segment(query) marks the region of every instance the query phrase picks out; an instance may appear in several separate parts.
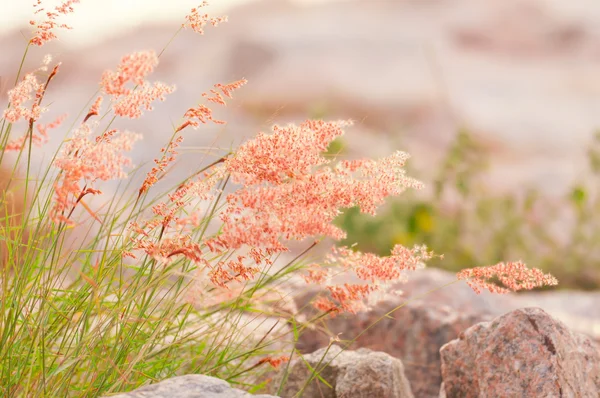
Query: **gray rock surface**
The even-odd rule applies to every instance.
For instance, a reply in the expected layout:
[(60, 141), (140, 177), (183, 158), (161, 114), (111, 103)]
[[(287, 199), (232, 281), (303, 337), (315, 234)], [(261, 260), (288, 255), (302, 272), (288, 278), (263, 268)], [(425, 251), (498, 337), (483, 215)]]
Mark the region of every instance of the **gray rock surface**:
[(600, 351), (598, 345), (586, 336), (570, 331), (564, 323), (554, 319), (540, 308), (527, 308), (514, 311), (497, 318), (490, 322), (480, 323), (468, 329), (457, 339), (443, 346), (441, 352), (444, 389), (446, 398), (481, 397), (510, 397), (514, 396), (541, 397), (583, 397), (596, 398), (600, 389)]
[(111, 396), (111, 398), (247, 398), (253, 397), (258, 398), (276, 398), (271, 395), (253, 395), (241, 390), (233, 388), (226, 381), (216, 378), (203, 375), (185, 375), (165, 380), (157, 383), (141, 387), (131, 392)]
[[(303, 397), (337, 398), (413, 398), (409, 383), (404, 374), (404, 368), (401, 361), (387, 354), (366, 349), (360, 349), (356, 351), (345, 351), (333, 344), (328, 350), (325, 348), (304, 356), (304, 362), (300, 357), (290, 364), (289, 373), (282, 395), (284, 397), (293, 397), (304, 388)], [(317, 370), (321, 378), (325, 380), (332, 388), (315, 378), (305, 387), (306, 383), (311, 376), (312, 372), (307, 363), (313, 368)]]

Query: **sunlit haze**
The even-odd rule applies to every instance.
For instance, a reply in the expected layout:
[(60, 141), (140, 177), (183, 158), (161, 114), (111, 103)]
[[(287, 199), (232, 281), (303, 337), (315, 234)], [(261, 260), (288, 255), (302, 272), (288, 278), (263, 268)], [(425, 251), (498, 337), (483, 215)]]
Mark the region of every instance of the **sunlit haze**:
[[(65, 23), (73, 27), (77, 33), (61, 35), (61, 41), (70, 45), (87, 45), (136, 27), (144, 23), (165, 21), (181, 19), (189, 10), (202, 2), (201, 0), (175, 0), (171, 1), (159, 0), (81, 0), (80, 4), (75, 5), (76, 12), (61, 19)], [(27, 22), (32, 19), (34, 10), (33, 5), (35, 0), (0, 0), (0, 36), (20, 27), (25, 27)], [(226, 11), (232, 7), (253, 0), (214, 0), (209, 2), (210, 6), (206, 8), (208, 13), (213, 14)], [(61, 2), (56, 0), (44, 0), (43, 5), (48, 9)], [(292, 0), (296, 3), (310, 3), (328, 1), (332, 0)]]

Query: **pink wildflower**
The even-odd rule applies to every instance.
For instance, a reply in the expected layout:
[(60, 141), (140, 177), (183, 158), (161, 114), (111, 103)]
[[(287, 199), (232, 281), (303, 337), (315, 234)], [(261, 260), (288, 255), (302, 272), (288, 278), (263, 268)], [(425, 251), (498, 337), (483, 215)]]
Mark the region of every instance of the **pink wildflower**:
[(419, 246), (409, 249), (401, 245), (395, 245), (390, 256), (385, 257), (381, 257), (371, 253), (365, 253), (358, 251), (354, 251), (346, 247), (333, 248), (334, 255), (328, 262), (336, 262), (341, 265), (344, 269), (354, 272), (359, 279), (374, 284), (382, 282), (395, 281), (399, 280), (402, 276), (402, 272), (408, 270), (412, 271), (424, 266), (425, 262), (433, 257), (433, 254), (427, 250), (426, 246)]
[(323, 268), (318, 264), (313, 264), (308, 267), (307, 271), (307, 275), (303, 276), (306, 283), (314, 283), (320, 285), (328, 283), (330, 279), (330, 275), (327, 269)]
[(306, 283), (317, 283), (325, 286), (329, 293), (330, 298), (321, 297), (312, 304), (318, 309), (335, 314), (342, 312), (355, 313), (362, 310), (367, 310), (378, 301), (374, 299), (374, 292), (385, 292), (392, 283), (402, 281), (405, 271), (412, 270), (422, 267), (424, 262), (432, 258), (433, 254), (423, 246), (419, 246), (409, 249), (397, 244), (393, 249), (391, 255), (386, 257), (381, 257), (371, 253), (364, 253), (352, 250), (346, 247), (332, 248), (332, 255), (328, 256), (325, 265), (339, 265), (345, 271), (351, 275), (355, 275), (358, 279), (367, 283), (337, 285), (330, 282), (332, 278), (331, 271), (318, 265), (312, 265), (305, 277)]
[(152, 85), (147, 84), (140, 86), (142, 87), (132, 92), (120, 99), (113, 105), (113, 109), (118, 116), (132, 118), (132, 119), (141, 117), (142, 114), (141, 107), (149, 111), (153, 110), (151, 103), (157, 100), (164, 101), (166, 95), (171, 93), (175, 90), (173, 86), (168, 86), (160, 82), (156, 82)]
[(108, 70), (103, 73), (101, 81), (101, 88), (105, 93), (116, 96), (126, 95), (132, 91), (124, 85), (130, 81), (140, 86), (145, 82), (144, 78), (152, 72), (158, 64), (158, 58), (154, 50), (137, 52), (124, 56), (117, 68), (117, 72)]
[[(530, 290), (537, 287), (558, 285), (558, 280), (549, 274), (545, 274), (540, 270), (535, 268), (529, 269), (523, 262), (517, 262), (499, 263), (493, 266), (468, 269), (463, 270), (457, 274), (458, 279), (465, 280), (474, 291), (479, 294), (482, 289), (486, 289), (493, 293), (498, 293), (503, 294), (513, 291), (526, 290)], [(496, 278), (506, 287), (502, 287), (487, 281), (492, 278)]]
[[(212, 109), (200, 104), (195, 108), (189, 108), (184, 115), (186, 120), (175, 131), (178, 132), (189, 126), (196, 128), (199, 126), (199, 122), (205, 125), (209, 120), (216, 124), (226, 124), (223, 121), (217, 120), (212, 117)], [(214, 87), (221, 90), (225, 96), (232, 98), (231, 95), (232, 91), (237, 89), (247, 83), (247, 80), (241, 78), (241, 80), (231, 83), (223, 85), (224, 84), (216, 84)], [(216, 100), (207, 93), (203, 93), (202, 96), (207, 98), (210, 101), (212, 101), (222, 105), (226, 104), (223, 98), (217, 90), (209, 90), (214, 94), (218, 95), (218, 100)]]
[[(158, 175), (163, 173), (168, 165), (174, 161), (177, 154), (175, 150), (183, 141), (183, 137), (179, 135), (169, 144), (168, 148), (161, 149), (164, 155), (159, 159), (155, 159), (156, 166), (148, 174), (139, 191), (140, 196), (158, 181)], [(199, 122), (204, 124), (210, 121), (216, 124), (226, 124), (222, 121), (212, 118), (212, 110), (203, 105), (199, 104), (196, 108), (189, 108), (184, 115), (185, 120), (180, 126), (175, 129), (176, 134), (180, 132), (187, 127), (191, 126), (196, 129), (199, 125)], [(218, 84), (214, 86), (218, 88), (228, 97), (231, 98), (231, 92), (245, 84), (247, 80), (243, 79), (226, 85)]]
[(90, 108), (88, 112), (88, 113), (84, 119), (84, 124), (90, 117), (94, 116), (98, 116), (103, 99), (102, 95), (97, 97), (97, 98)]
[[(189, 126), (195, 129), (199, 126), (199, 122), (203, 124), (207, 124), (207, 121), (211, 121), (216, 124), (225, 124), (224, 121), (217, 120), (212, 117), (212, 110), (204, 105), (199, 104), (196, 108), (190, 108), (185, 112), (184, 116), (187, 120), (179, 126), (176, 131), (178, 132)], [(194, 120), (197, 119), (198, 121)]]
[(246, 79), (242, 79), (228, 84), (222, 85), (224, 84), (216, 84), (215, 87), (216, 88), (222, 91), (223, 94), (229, 98), (232, 98), (231, 94), (233, 91), (238, 89), (244, 85), (248, 83)]
[(284, 356), (274, 357), (269, 356), (265, 358), (263, 358), (257, 362), (256, 366), (266, 363), (268, 363), (272, 368), (276, 369), (284, 363), (285, 363), (289, 362), (290, 358), (289, 356), (282, 355)]
[(154, 161), (156, 164), (148, 174), (141, 187), (139, 191), (139, 197), (144, 193), (159, 180), (159, 174), (163, 174), (166, 168), (169, 164), (175, 160), (177, 153), (176, 149), (180, 144), (183, 140), (183, 136), (178, 136), (168, 144), (167, 148), (162, 148), (161, 151), (164, 155), (159, 159), (155, 159)]
[[(142, 106), (147, 110), (153, 110), (151, 103), (156, 100), (164, 101), (165, 95), (173, 92), (175, 88), (160, 82), (150, 83), (145, 81), (145, 77), (152, 72), (158, 63), (158, 57), (154, 51), (141, 51), (123, 57), (118, 67), (116, 72), (108, 70), (104, 72), (100, 84), (103, 91), (113, 97), (113, 109), (117, 115), (122, 117), (139, 118), (142, 114), (140, 109)], [(125, 87), (129, 81), (139, 86), (136, 90)]]
[(215, 267), (209, 272), (209, 276), (212, 283), (216, 286), (223, 288), (227, 287), (227, 284), (233, 281), (248, 281), (253, 279), (254, 275), (260, 271), (259, 268), (244, 264), (248, 260), (246, 256), (237, 256), (236, 259), (225, 261), (219, 261)]
[(186, 21), (182, 26), (185, 27), (189, 27), (196, 32), (200, 34), (204, 34), (204, 27), (208, 22), (213, 26), (218, 26), (219, 23), (227, 22), (227, 16), (217, 17), (209, 17), (208, 14), (201, 14), (199, 10), (203, 7), (208, 6), (208, 1), (203, 1), (199, 6), (191, 9), (190, 14), (185, 17)]
[(242, 183), (247, 186), (264, 182), (280, 184), (285, 180), (297, 175), (302, 176), (309, 175), (313, 168), (330, 162), (321, 155), (336, 137), (343, 135), (342, 127), (350, 125), (350, 122), (339, 122), (307, 121), (298, 126), (290, 125), (284, 128), (273, 126), (273, 134), (267, 135), (261, 132), (253, 139), (240, 146), (234, 158), (228, 160), (226, 164), (236, 183)]
[(388, 196), (398, 194), (408, 187), (419, 187), (419, 183), (405, 176), (401, 167), (407, 156), (401, 153), (376, 161), (357, 161), (350, 165), (342, 164), (337, 167), (324, 167), (331, 161), (323, 157), (322, 153), (333, 139), (342, 134), (343, 122), (329, 123), (318, 121), (308, 121), (299, 126), (275, 127), (272, 135), (259, 134), (256, 138), (242, 145), (234, 157), (225, 162), (233, 181), (245, 185), (240, 189), (227, 197), (228, 207), (221, 216), (224, 223), (222, 233), (214, 242), (222, 248), (236, 249), (244, 245), (263, 248), (278, 252), (287, 250), (280, 240), (300, 240), (314, 236), (327, 236), (337, 240), (345, 238), (344, 232), (332, 223), (342, 209), (358, 205), (365, 211), (373, 212)]
[[(47, 124), (36, 124), (37, 134), (33, 133), (31, 139), (35, 145), (40, 146), (47, 142), (48, 136), (47, 130), (56, 128), (66, 119), (66, 114), (58, 117), (52, 122)], [(20, 150), (23, 146), (29, 139), (29, 135), (24, 135), (6, 144), (5, 150), (7, 151)]]
[(333, 302), (327, 298), (322, 296), (318, 296), (312, 303), (313, 307), (324, 313), (330, 314), (330, 316), (334, 317), (338, 314), (342, 312), (341, 308)]
[[(126, 132), (116, 135), (117, 130), (112, 130), (100, 136), (94, 141), (90, 140), (91, 128), (86, 124), (82, 124), (76, 131), (73, 137), (63, 148), (61, 152), (54, 161), (54, 165), (62, 171), (59, 179), (55, 186), (55, 203), (50, 216), (54, 221), (71, 223), (68, 219), (68, 214), (64, 214), (68, 210), (72, 210), (85, 194), (97, 194), (101, 192), (90, 187), (97, 180), (121, 179), (127, 176), (122, 167), (131, 166), (131, 160), (120, 152), (131, 150), (133, 143), (142, 136)], [(85, 183), (84, 188), (79, 184)]]
[[(161, 239), (157, 244), (148, 239), (138, 239), (134, 240), (134, 245), (133, 249), (138, 250), (142, 249), (147, 254), (159, 262), (165, 264), (170, 264), (177, 256), (182, 256), (194, 262), (207, 264), (203, 258), (202, 251), (200, 244), (194, 242), (190, 236), (184, 235), (180, 235), (170, 238)], [(127, 252), (127, 255), (135, 257), (132, 253)]]
[[(49, 82), (55, 75), (57, 71), (58, 65), (52, 70), (45, 84), (38, 81), (35, 72), (46, 71), (51, 60), (51, 56), (46, 56), (41, 67), (33, 72), (26, 74), (22, 80), (12, 89), (8, 93), (10, 107), (5, 110), (3, 115), (7, 121), (14, 123), (22, 119), (27, 119), (31, 124), (40, 118), (42, 112), (47, 110), (39, 105), (46, 87)], [(24, 104), (33, 99), (33, 104), (29, 106)], [(32, 93), (36, 94), (32, 98)]]
[[(30, 21), (30, 24), (36, 27), (36, 30), (34, 36), (30, 41), (30, 43), (38, 46), (42, 46), (49, 41), (58, 38), (53, 31), (55, 28), (72, 29), (68, 25), (56, 23), (56, 19), (61, 15), (65, 15), (74, 12), (72, 5), (79, 3), (79, 0), (66, 0), (54, 8), (54, 11), (49, 11), (45, 13), (47, 19), (40, 22)], [(36, 11), (36, 14), (43, 12), (44, 8), (39, 7)], [(38, 0), (34, 7), (41, 6), (42, 1)]]
[(203, 93), (202, 96), (206, 98), (210, 101), (222, 105), (227, 105), (223, 97), (220, 92), (216, 90), (218, 89), (227, 97), (232, 98), (230, 93), (234, 90), (239, 88), (247, 83), (247, 79), (242, 79), (240, 80), (226, 85), (218, 84), (214, 86), (216, 89), (211, 89), (210, 92), (212, 96), (208, 93)]
[[(180, 214), (185, 212), (186, 205), (192, 200), (203, 199), (207, 200), (212, 198), (217, 183), (223, 176), (222, 170), (216, 167), (212, 174), (205, 174), (203, 178), (188, 181), (180, 186), (172, 193), (168, 195), (169, 201), (161, 202), (152, 207), (154, 217), (146, 222), (141, 226), (137, 223), (130, 224), (129, 229), (138, 236), (132, 239), (133, 243), (132, 249), (123, 255), (132, 257), (136, 256), (130, 251), (142, 250), (159, 262), (167, 263), (180, 256), (197, 263), (205, 263), (202, 254), (202, 244), (193, 242), (182, 234), (183, 228), (189, 225), (196, 225), (200, 222), (198, 214), (199, 210), (195, 209), (190, 217), (180, 217)], [(171, 234), (168, 229), (172, 227), (179, 227), (177, 231)], [(160, 227), (160, 232), (156, 229)]]

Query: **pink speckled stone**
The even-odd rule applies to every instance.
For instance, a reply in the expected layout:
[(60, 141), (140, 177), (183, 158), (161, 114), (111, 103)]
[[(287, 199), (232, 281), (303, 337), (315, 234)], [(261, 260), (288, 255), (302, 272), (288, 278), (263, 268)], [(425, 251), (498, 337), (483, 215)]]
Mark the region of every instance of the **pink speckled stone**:
[(570, 331), (565, 324), (552, 318), (540, 308), (525, 308), (510, 312), (491, 321), (477, 324), (460, 334), (459, 338), (448, 343), (441, 348), (443, 392), (447, 398), (490, 397), (584, 397), (596, 398), (600, 396), (600, 348), (586, 336)]

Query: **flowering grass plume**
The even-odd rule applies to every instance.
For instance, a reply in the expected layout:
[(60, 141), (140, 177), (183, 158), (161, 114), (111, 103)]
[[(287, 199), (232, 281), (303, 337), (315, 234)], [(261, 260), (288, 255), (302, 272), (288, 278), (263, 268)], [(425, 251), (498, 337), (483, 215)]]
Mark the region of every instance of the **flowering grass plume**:
[[(553, 286), (558, 284), (558, 280), (552, 276), (544, 273), (540, 270), (535, 268), (529, 269), (523, 262), (517, 262), (499, 263), (493, 266), (465, 269), (458, 273), (457, 278), (464, 281), (476, 292), (480, 293), (482, 289), (486, 289), (493, 293), (505, 294), (513, 291), (528, 290), (544, 286)], [(496, 278), (503, 286), (489, 281)]]
[(204, 27), (209, 23), (213, 26), (217, 26), (221, 23), (227, 22), (227, 16), (215, 17), (211, 17), (207, 14), (202, 14), (201, 9), (209, 5), (207, 1), (203, 1), (200, 5), (196, 7), (191, 9), (190, 13), (185, 17), (186, 21), (182, 26), (190, 28), (197, 33), (202, 34), (204, 33)]
[[(312, 264), (308, 269), (308, 273), (304, 278), (307, 283), (314, 283), (325, 287), (329, 293), (329, 298), (324, 296), (317, 299), (314, 305), (317, 309), (334, 315), (341, 312), (355, 313), (373, 308), (379, 302), (389, 297), (389, 289), (394, 282), (402, 281), (406, 271), (413, 271), (424, 267), (425, 262), (434, 255), (423, 246), (419, 246), (409, 249), (401, 245), (396, 245), (389, 257), (381, 257), (371, 253), (362, 253), (346, 247), (333, 248), (331, 253), (323, 264)], [(337, 269), (331, 265), (337, 265), (342, 268), (345, 273), (353, 275), (363, 283), (346, 283), (338, 284), (332, 283)]]
[(54, 29), (58, 28), (67, 29), (71, 29), (71, 27), (65, 24), (58, 23), (57, 20), (61, 15), (65, 15), (74, 12), (73, 4), (79, 4), (79, 0), (67, 0), (63, 1), (51, 11), (46, 11), (42, 6), (42, 0), (38, 0), (34, 5), (37, 9), (35, 13), (45, 13), (46, 19), (37, 22), (33, 20), (30, 21), (30, 25), (35, 26), (34, 36), (30, 39), (30, 43), (37, 46), (42, 46), (46, 43), (57, 38), (56, 34), (54, 33)]
[[(164, 101), (166, 95), (171, 93), (175, 90), (175, 86), (169, 86), (161, 82), (157, 82), (151, 83), (145, 80), (146, 76), (153, 72), (158, 63), (158, 57), (154, 51), (139, 51), (123, 57), (116, 71), (105, 71), (100, 84), (102, 91), (107, 94), (111, 95), (113, 103), (113, 109), (116, 115), (127, 118), (139, 118), (142, 114), (141, 108), (151, 111), (153, 109), (152, 102), (157, 100)], [(136, 84), (136, 88), (130, 88), (125, 85), (130, 82)]]
[(120, 132), (116, 129), (110, 130), (91, 140), (92, 127), (84, 122), (74, 133), (73, 137), (69, 140), (55, 159), (54, 164), (61, 172), (59, 179), (55, 184), (55, 195), (54, 206), (50, 213), (51, 219), (57, 222), (73, 223), (69, 218), (75, 207), (88, 194), (96, 195), (102, 192), (93, 187), (97, 180), (106, 181), (113, 179), (120, 179), (128, 177), (123, 168), (131, 165), (131, 160), (121, 153), (125, 151), (130, 151), (134, 142), (140, 139), (140, 135), (127, 132)]
[(48, 66), (52, 60), (51, 56), (46, 56), (43, 61), (43, 65), (36, 70), (25, 75), (21, 81), (12, 89), (8, 91), (8, 97), (10, 106), (5, 109), (3, 116), (8, 122), (15, 123), (23, 118), (31, 124), (40, 118), (42, 113), (48, 110), (40, 105), (42, 99), (46, 88), (50, 81), (56, 74), (58, 70), (58, 65), (52, 70), (45, 83), (39, 82), (37, 74), (48, 71)]

